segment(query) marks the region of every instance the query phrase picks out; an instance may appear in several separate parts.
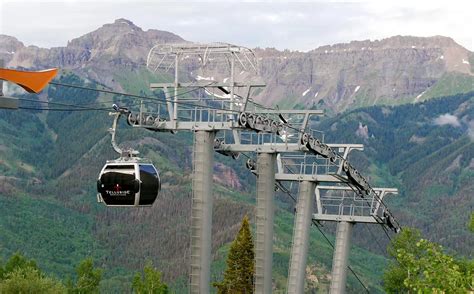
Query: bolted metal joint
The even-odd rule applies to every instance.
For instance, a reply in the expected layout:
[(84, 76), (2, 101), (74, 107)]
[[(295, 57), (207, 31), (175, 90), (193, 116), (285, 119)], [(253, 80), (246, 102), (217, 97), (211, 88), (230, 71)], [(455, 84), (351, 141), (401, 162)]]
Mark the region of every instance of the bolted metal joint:
[(222, 147), (223, 142), (220, 140), (216, 138), (214, 141), (213, 149), (220, 154), (227, 156), (231, 156), (234, 160), (239, 158), (240, 153), (238, 152), (231, 151), (225, 150), (223, 150)]

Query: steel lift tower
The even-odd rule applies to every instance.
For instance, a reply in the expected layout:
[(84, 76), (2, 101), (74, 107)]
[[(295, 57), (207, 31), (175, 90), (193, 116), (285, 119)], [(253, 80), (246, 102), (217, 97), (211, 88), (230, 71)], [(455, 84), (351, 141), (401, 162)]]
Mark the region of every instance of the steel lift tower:
[[(149, 86), (153, 89), (163, 89), (167, 100), (167, 120), (142, 111), (137, 115), (130, 114), (129, 121), (132, 125), (158, 131), (167, 131), (190, 130), (195, 131), (193, 159), (193, 190), (192, 207), (190, 293), (209, 293), (211, 252), (212, 207), (212, 179), (213, 151), (220, 141), (216, 139), (216, 131), (228, 131), (234, 145), (241, 146), (240, 130), (246, 129), (255, 132), (282, 134), (285, 126), (275, 117), (280, 112), (259, 111), (247, 112), (250, 95), (253, 88), (265, 86), (257, 76), (256, 58), (250, 50), (242, 47), (219, 43), (210, 45), (188, 44), (155, 46), (149, 53), (147, 65), (153, 72), (159, 72), (163, 80), (174, 78), (173, 82), (153, 83)], [(256, 271), (255, 288), (257, 293), (271, 293), (271, 283), (274, 200), (276, 154), (274, 150), (259, 150), (257, 156), (259, 165), (257, 185), (256, 242)], [(204, 89), (207, 99), (177, 99), (180, 95), (179, 90), (184, 88)], [(206, 102), (207, 108), (186, 108), (181, 105), (190, 102)], [(223, 150), (222, 153), (237, 157), (242, 148), (238, 148), (237, 152)]]
[[(252, 51), (243, 47), (226, 44), (161, 44), (152, 48), (147, 59), (147, 68), (156, 73), (161, 83), (150, 83), (150, 89), (162, 89), (166, 99), (166, 109), (154, 108), (142, 102), (137, 114), (127, 110), (127, 122), (134, 127), (157, 131), (176, 132), (181, 130), (194, 131), (193, 172), (193, 188), (191, 222), (191, 244), (190, 293), (210, 293), (211, 236), (212, 218), (212, 181), (213, 151), (237, 158), (241, 152), (257, 152), (257, 162), (249, 162), (257, 175), (256, 260), (255, 293), (272, 293), (272, 256), (274, 197), (274, 188), (277, 181), (289, 180), (302, 182), (300, 210), (302, 215), (297, 218), (300, 229), (296, 230), (298, 236), (296, 253), (292, 253), (293, 268), (302, 268), (301, 264), (306, 264), (308, 223), (311, 219), (311, 192), (318, 183), (344, 183), (358, 190), (364, 199), (375, 193), (368, 183), (346, 159), (350, 149), (362, 147), (350, 144), (328, 145), (318, 140), (315, 134), (307, 130), (310, 115), (321, 115), (321, 110), (292, 110), (282, 111), (263, 109), (250, 100), (253, 89), (265, 86), (257, 74), (256, 59)], [(280, 153), (295, 153), (301, 156), (301, 152), (313, 154), (314, 162), (304, 168), (312, 168), (313, 172), (301, 171), (291, 175), (282, 173), (282, 160), (278, 158)], [(338, 167), (335, 172), (313, 170), (325, 167), (317, 160), (324, 160)], [(301, 281), (301, 269), (294, 279)]]
[[(391, 227), (389, 212), (383, 200), (387, 194), (397, 194), (397, 189), (389, 188), (372, 188), (373, 192), (364, 196), (343, 173), (344, 166), (348, 153), (352, 150), (362, 150), (362, 146), (354, 144), (345, 146), (329, 146), (338, 151), (343, 155), (335, 162), (331, 162), (318, 155), (301, 154), (281, 155), (279, 164), (281, 168), (276, 177), (279, 181), (300, 181), (294, 225), (294, 229), (287, 288), (287, 293), (303, 293), (308, 249), (309, 233), (312, 219), (319, 222), (326, 221), (333, 221), (337, 222), (336, 244), (334, 253), (330, 293), (345, 293), (349, 253), (352, 228), (355, 223), (369, 223), (382, 225), (387, 227)], [(331, 183), (324, 180), (324, 175), (331, 175), (341, 180)]]
[[(262, 152), (275, 152), (277, 165), (275, 179), (277, 186), (281, 188), (284, 182), (299, 182), (299, 195), (297, 201), (291, 254), (287, 288), (288, 293), (303, 293), (306, 273), (306, 265), (309, 246), (309, 234), (312, 221), (339, 221), (336, 248), (334, 255), (332, 288), (331, 293), (344, 293), (347, 274), (348, 251), (350, 247), (350, 235), (352, 224), (359, 222), (366, 223), (376, 223), (389, 227), (394, 225), (390, 221), (391, 216), (382, 200), (387, 193), (396, 193), (397, 189), (383, 188), (371, 188), (362, 176), (351, 167), (347, 160), (349, 153), (353, 150), (363, 150), (363, 146), (359, 144), (325, 144), (314, 137), (324, 137), (320, 132), (312, 130), (308, 127), (308, 121), (311, 114), (304, 111), (292, 111), (303, 119), (293, 119), (292, 128), (284, 128), (284, 135), (272, 134), (257, 134), (240, 131), (240, 144), (225, 141), (229, 136), (218, 139), (220, 143), (215, 146), (216, 151), (225, 154), (234, 154), (238, 152), (257, 152), (257, 162), (250, 160), (246, 165), (260, 178), (263, 169), (268, 169), (266, 161), (264, 167), (260, 167), (259, 157)], [(259, 272), (257, 272), (255, 285), (256, 293), (270, 293), (272, 288), (262, 287), (259, 283)], [(271, 273), (262, 272), (265, 277), (270, 276), (270, 278), (262, 280), (271, 282)], [(361, 187), (370, 188), (370, 192), (365, 192)], [(271, 207), (274, 202), (269, 202), (266, 207)], [(259, 230), (257, 226), (257, 241), (259, 236)], [(256, 265), (260, 262), (257, 258)], [(271, 252), (271, 248), (266, 251)]]
[[(302, 293), (304, 283), (310, 228), (314, 204), (313, 198), (316, 184), (321, 183), (337, 184), (345, 182), (338, 171), (342, 170), (342, 163), (347, 157), (351, 150), (362, 150), (363, 146), (359, 144), (327, 144), (328, 148), (336, 149), (340, 157), (336, 160), (336, 165), (331, 164), (330, 159), (310, 154), (310, 149), (300, 143), (302, 137), (305, 132), (316, 133), (308, 129), (308, 122), (311, 115), (320, 115), (321, 111), (293, 110), (280, 115), (282, 120), (292, 120), (292, 127), (284, 129), (280, 135), (273, 133), (268, 134), (262, 133), (255, 134), (244, 130), (240, 131), (239, 145), (233, 142), (233, 137), (224, 135), (218, 138), (215, 150), (220, 153), (230, 155), (240, 152), (251, 152), (257, 154), (257, 161), (249, 159), (246, 166), (257, 175), (257, 197), (256, 260), (255, 293), (272, 293), (272, 273), (273, 219), (275, 186), (282, 188), (279, 184), (283, 181), (300, 182), (300, 194), (298, 200), (293, 239), (291, 266), (288, 288), (289, 293)], [(267, 116), (273, 113), (267, 110)]]
[(333, 256), (332, 279), (330, 287), (330, 293), (345, 293), (349, 253), (351, 241), (351, 235), (353, 226), (357, 223), (377, 224), (386, 226), (389, 221), (387, 212), (387, 208), (383, 203), (384, 197), (388, 194), (397, 194), (399, 190), (392, 188), (372, 188), (376, 192), (367, 197), (362, 198), (359, 193), (352, 188), (347, 186), (318, 186), (316, 189), (316, 211), (313, 215), (313, 219), (317, 221), (333, 221), (337, 222), (335, 251)]
[[(241, 152), (248, 152), (255, 153), (257, 158), (256, 162), (251, 160), (247, 161), (247, 167), (253, 171), (257, 176), (257, 200), (256, 219), (255, 274), (255, 293), (272, 293), (273, 233), (275, 204), (274, 204), (276, 177), (279, 164), (277, 164), (280, 153), (308, 152), (307, 148), (296, 143), (300, 130), (305, 130), (309, 120), (312, 115), (321, 115), (322, 111), (300, 110), (288, 110), (280, 112), (254, 109), (253, 113), (265, 112), (265, 116), (282, 116), (278, 119), (286, 120), (283, 115), (289, 118), (296, 118), (292, 128), (285, 127), (277, 133), (258, 133), (241, 130), (238, 133), (237, 141), (233, 136), (227, 136), (225, 131), (216, 141), (215, 148), (216, 151), (225, 155), (239, 154)], [(249, 125), (250, 130), (257, 126)], [(339, 179), (333, 178), (338, 183)]]
[[(153, 71), (160, 74), (164, 81), (174, 77), (174, 81), (159, 83), (151, 83), (150, 88), (163, 90), (167, 99), (168, 120), (163, 121), (158, 117), (148, 119), (152, 126), (146, 127), (152, 129), (176, 131), (181, 130), (191, 130), (195, 132), (193, 154), (193, 164), (191, 228), (191, 250), (190, 293), (210, 293), (211, 238), (213, 197), (212, 173), (213, 167), (213, 149), (216, 132), (223, 129), (232, 129), (235, 124), (235, 115), (233, 111), (238, 105), (243, 112), (252, 88), (265, 86), (260, 82), (248, 82), (240, 83), (236, 78), (236, 71), (251, 73), (256, 73), (256, 65), (255, 58), (252, 52), (246, 48), (227, 44), (212, 44), (208, 45), (190, 44), (174, 44), (172, 45), (159, 45), (152, 48), (147, 59), (147, 67)], [(191, 109), (181, 108), (179, 102), (188, 102), (192, 100), (180, 99), (180, 89), (203, 88), (212, 98), (208, 103), (215, 106), (210, 108)], [(146, 116), (141, 113), (134, 119), (141, 126)], [(231, 110), (229, 114), (219, 113), (216, 109), (220, 107)], [(213, 93), (217, 88), (222, 94), (216, 97)], [(240, 99), (236, 97), (237, 91), (243, 95)], [(197, 74), (192, 76), (189, 71), (193, 71)]]

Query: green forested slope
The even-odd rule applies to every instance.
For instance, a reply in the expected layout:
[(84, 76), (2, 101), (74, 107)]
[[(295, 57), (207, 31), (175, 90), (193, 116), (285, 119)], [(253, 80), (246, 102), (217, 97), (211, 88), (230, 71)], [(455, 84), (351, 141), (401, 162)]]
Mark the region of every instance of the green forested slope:
[[(320, 123), (318, 127), (327, 131), (327, 141), (357, 142), (365, 144), (365, 152), (352, 155), (358, 166), (371, 176), (373, 182), (379, 185), (394, 185), (401, 191), (400, 195), (387, 200), (401, 224), (420, 228), (429, 238), (446, 246), (459, 254), (473, 257), (474, 237), (468, 232), (467, 223), (474, 206), (474, 199), (471, 195), (474, 191), (474, 138), (473, 134), (474, 108), (474, 92), (441, 98), (417, 104), (409, 104), (396, 107), (371, 107), (345, 113)], [(366, 127), (368, 131), (362, 135), (357, 130)]]

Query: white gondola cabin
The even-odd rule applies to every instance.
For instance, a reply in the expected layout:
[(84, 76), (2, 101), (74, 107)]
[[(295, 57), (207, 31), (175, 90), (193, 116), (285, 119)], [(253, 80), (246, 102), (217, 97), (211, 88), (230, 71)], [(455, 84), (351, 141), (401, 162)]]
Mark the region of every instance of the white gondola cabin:
[(108, 206), (133, 206), (137, 207), (144, 206), (151, 206), (158, 196), (161, 186), (159, 174), (155, 167), (149, 162), (142, 159), (134, 158), (129, 158), (125, 159), (121, 158), (120, 159), (108, 161), (100, 172), (98, 182), (97, 180), (98, 200), (105, 203)]

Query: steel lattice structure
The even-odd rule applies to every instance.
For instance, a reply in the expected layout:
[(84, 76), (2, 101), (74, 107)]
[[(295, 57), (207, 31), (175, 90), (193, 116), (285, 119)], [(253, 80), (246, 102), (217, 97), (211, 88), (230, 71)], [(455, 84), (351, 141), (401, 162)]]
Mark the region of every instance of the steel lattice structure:
[(322, 115), (320, 110), (273, 110), (262, 107), (252, 102), (251, 97), (253, 89), (265, 86), (258, 76), (256, 59), (252, 51), (244, 47), (227, 44), (198, 44), (187, 43), (158, 45), (151, 49), (147, 59), (147, 67), (158, 76), (160, 83), (150, 83), (150, 89), (162, 89), (166, 98), (166, 109), (152, 109), (143, 102), (138, 110), (128, 110), (128, 123), (136, 128), (145, 128), (149, 130), (174, 132), (182, 130), (194, 131), (193, 160), (193, 190), (191, 220), (191, 252), (190, 293), (209, 293), (211, 252), (212, 198), (212, 171), (214, 151), (236, 158), (245, 151), (256, 154), (256, 161), (248, 161), (248, 167), (257, 175), (256, 240), (256, 264), (255, 293), (272, 293), (272, 252), (275, 185), (287, 181), (300, 183), (300, 190), (297, 205), (288, 283), (288, 293), (302, 293), (307, 256), (310, 225), (312, 220), (339, 221), (333, 269), (333, 274), (337, 276), (331, 285), (332, 293), (344, 292), (348, 252), (352, 224), (357, 222), (376, 223), (397, 229), (397, 225), (382, 200), (387, 192), (396, 193), (393, 189), (371, 187), (367, 180), (348, 162), (347, 157), (352, 150), (362, 150), (363, 146), (359, 144), (325, 144), (323, 133), (310, 129), (311, 116)]

